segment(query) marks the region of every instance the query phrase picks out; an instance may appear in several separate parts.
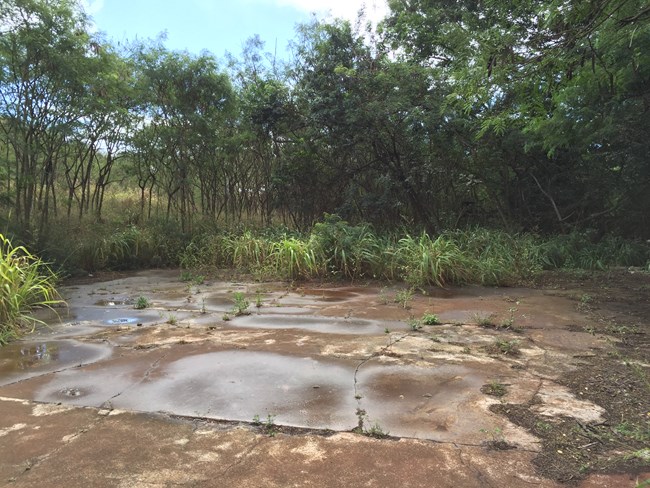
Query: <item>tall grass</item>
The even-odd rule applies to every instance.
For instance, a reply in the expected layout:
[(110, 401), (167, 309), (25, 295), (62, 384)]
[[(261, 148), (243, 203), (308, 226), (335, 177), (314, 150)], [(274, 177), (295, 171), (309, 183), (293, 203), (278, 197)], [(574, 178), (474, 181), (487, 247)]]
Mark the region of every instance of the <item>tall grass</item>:
[(248, 231), (215, 235), (187, 247), (181, 255), (181, 262), (186, 265), (199, 262), (203, 268), (230, 267), (255, 273), (259, 278), (302, 279), (314, 278), (377, 279), (404, 281), (416, 286), (442, 286), (471, 283), (487, 285), (509, 285), (527, 281), (541, 270), (562, 267), (600, 268), (610, 265), (628, 265), (647, 266), (650, 259), (650, 246), (611, 237), (594, 244), (576, 235), (562, 236), (545, 239), (529, 234), (511, 234), (501, 231), (478, 229), (446, 232), (434, 237), (428, 234), (397, 236), (379, 236), (367, 224), (351, 225), (335, 216), (326, 216), (325, 220), (316, 224), (307, 236)]
[(55, 288), (57, 277), (48, 266), (22, 246), (14, 247), (4, 235), (0, 234), (0, 344), (4, 344), (13, 338), (18, 336), (21, 330), (29, 326), (33, 326), (40, 321), (30, 316), (30, 312), (36, 307), (50, 307), (61, 302)]
[(404, 281), (416, 286), (443, 286), (468, 283), (491, 285), (509, 285), (526, 281), (543, 269), (569, 268), (604, 269), (610, 266), (642, 266), (650, 270), (650, 247), (648, 243), (627, 240), (611, 236), (598, 240), (586, 232), (544, 238), (533, 234), (513, 234), (502, 231), (479, 228), (444, 232), (438, 235), (423, 233), (379, 234), (368, 224), (351, 225), (335, 215), (326, 215), (322, 221), (315, 224), (310, 233), (300, 234), (284, 228), (256, 229), (238, 227), (226, 229), (220, 228), (213, 221), (197, 225), (193, 234), (184, 234), (174, 221), (149, 221), (144, 225), (127, 224), (117, 225), (95, 224), (74, 229), (61, 226), (51, 230), (50, 246), (39, 249), (38, 254), (69, 270), (130, 269), (171, 266), (207, 272), (216, 268), (233, 268), (261, 279), (284, 279), (337, 278), (349, 280), (370, 279)]

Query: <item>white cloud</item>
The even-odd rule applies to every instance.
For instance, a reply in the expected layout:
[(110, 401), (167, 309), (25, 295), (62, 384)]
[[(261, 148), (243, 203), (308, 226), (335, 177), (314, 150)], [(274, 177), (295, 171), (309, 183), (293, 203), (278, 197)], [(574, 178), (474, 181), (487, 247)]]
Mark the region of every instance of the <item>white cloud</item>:
[(366, 19), (370, 20), (374, 24), (383, 19), (389, 12), (387, 0), (266, 0), (277, 5), (290, 6), (308, 13), (316, 13), (318, 17), (324, 17), (328, 15), (352, 21), (356, 21), (359, 11), (364, 7)]
[(104, 5), (104, 0), (81, 0), (81, 4), (84, 10), (87, 14), (91, 16), (96, 14), (103, 9)]

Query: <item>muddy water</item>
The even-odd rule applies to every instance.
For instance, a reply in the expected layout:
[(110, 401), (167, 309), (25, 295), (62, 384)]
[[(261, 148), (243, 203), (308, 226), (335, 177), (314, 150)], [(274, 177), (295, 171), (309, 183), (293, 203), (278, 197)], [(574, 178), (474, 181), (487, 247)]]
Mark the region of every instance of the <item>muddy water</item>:
[(0, 384), (6, 384), (68, 367), (97, 361), (109, 357), (112, 351), (109, 346), (94, 344), (85, 344), (72, 340), (29, 343), (14, 343), (0, 348)]
[[(523, 390), (522, 402), (530, 400), (536, 388), (535, 375), (552, 378), (573, 367), (575, 356), (605, 345), (602, 338), (572, 331), (587, 323), (570, 300), (546, 296), (536, 290), (471, 288), (429, 291), (426, 295), (416, 294), (405, 309), (393, 301), (398, 288), (366, 287), (307, 287), (287, 291), (287, 284), (259, 285), (240, 283), (208, 282), (197, 286), (180, 282), (178, 271), (153, 271), (109, 282), (80, 285), (63, 291), (71, 309), (37, 337), (76, 337), (80, 340), (45, 340), (0, 348), (0, 394), (56, 403), (118, 408), (245, 421), (272, 415), (276, 423), (305, 427), (349, 430), (359, 424), (358, 408), (364, 411), (364, 428), (376, 424), (393, 435), (463, 443), (480, 443), (484, 438), (481, 430), (500, 429), (516, 442), (529, 447), (536, 441), (487, 409), (493, 400), (481, 393), (481, 385), (506, 377), (513, 396)], [(498, 321), (510, 319), (524, 330), (519, 333), (481, 329), (476, 324), (476, 317), (491, 315)], [(520, 357), (490, 356), (484, 346), (497, 339), (521, 343)], [(251, 305), (249, 315), (224, 320), (224, 312), (232, 311), (234, 291), (244, 292)], [(424, 312), (437, 314), (448, 325), (412, 330), (406, 320), (420, 318)], [(550, 412), (554, 403), (571, 404), (565, 393), (550, 387), (542, 399)], [(139, 296), (146, 297), (151, 307), (136, 311), (133, 306)], [(302, 345), (303, 335), (309, 339), (309, 348)], [(224, 341), (235, 333), (238, 340)], [(261, 308), (253, 306), (259, 297)], [(519, 376), (525, 367), (527, 377)]]

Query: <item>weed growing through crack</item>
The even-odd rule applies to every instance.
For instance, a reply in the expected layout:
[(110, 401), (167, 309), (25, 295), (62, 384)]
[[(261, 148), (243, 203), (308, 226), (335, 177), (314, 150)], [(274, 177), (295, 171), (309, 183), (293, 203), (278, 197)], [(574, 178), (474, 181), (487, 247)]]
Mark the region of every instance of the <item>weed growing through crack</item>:
[(166, 322), (167, 323), (170, 325), (176, 325), (178, 321), (177, 317), (173, 314), (169, 314)]
[[(358, 421), (357, 427), (353, 428), (353, 432), (367, 436), (377, 438), (384, 438), (389, 437), (390, 433), (388, 431), (384, 431), (380, 424), (377, 422), (373, 423), (370, 427), (365, 427), (366, 421), (368, 420), (367, 413), (364, 409), (358, 408), (357, 407), (356, 414)], [(362, 398), (358, 395), (358, 399)]]
[(266, 420), (263, 425), (264, 429), (266, 433), (269, 437), (273, 437), (276, 435), (277, 431), (276, 426), (274, 421), (275, 419), (275, 415), (268, 414)]
[(252, 424), (257, 427), (262, 427), (266, 435), (270, 437), (274, 437), (277, 433), (277, 426), (275, 423), (275, 415), (268, 414), (266, 420), (262, 421), (259, 414), (255, 414), (252, 420)]
[(488, 449), (497, 450), (504, 450), (513, 449), (516, 447), (506, 441), (503, 435), (502, 429), (496, 427), (492, 429), (480, 429), (480, 432), (485, 434), (489, 436), (489, 440), (484, 443)]
[(364, 435), (371, 437), (378, 438), (385, 438), (389, 437), (390, 433), (388, 431), (384, 431), (378, 422), (375, 422), (372, 426), (364, 431)]
[(148, 308), (150, 306), (150, 302), (147, 298), (143, 296), (139, 296), (134, 305), (134, 309), (138, 309), (139, 310)]
[(440, 325), (441, 323), (437, 315), (435, 314), (430, 313), (426, 313), (422, 316), (421, 320), (422, 324), (430, 326), (436, 325)]

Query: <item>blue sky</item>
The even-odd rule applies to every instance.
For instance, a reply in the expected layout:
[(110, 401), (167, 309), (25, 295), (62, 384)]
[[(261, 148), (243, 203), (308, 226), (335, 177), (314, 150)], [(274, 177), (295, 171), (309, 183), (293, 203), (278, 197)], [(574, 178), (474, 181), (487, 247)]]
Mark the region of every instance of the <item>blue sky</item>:
[(288, 57), (287, 45), (295, 36), (295, 24), (309, 21), (313, 13), (322, 18), (333, 16), (354, 20), (360, 8), (365, 7), (369, 19), (376, 21), (387, 12), (386, 0), (82, 0), (87, 12), (93, 18), (96, 28), (117, 42), (130, 40), (152, 38), (165, 31), (167, 35), (166, 47), (176, 50), (186, 50), (197, 54), (206, 49), (222, 59), (226, 50), (238, 57), (246, 40), (257, 33), (266, 44), (266, 51), (273, 52), (277, 41), (277, 54), (279, 58)]

